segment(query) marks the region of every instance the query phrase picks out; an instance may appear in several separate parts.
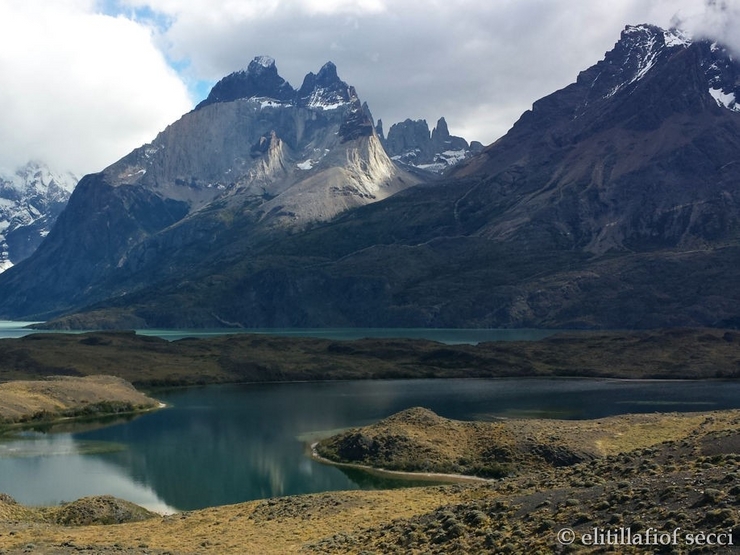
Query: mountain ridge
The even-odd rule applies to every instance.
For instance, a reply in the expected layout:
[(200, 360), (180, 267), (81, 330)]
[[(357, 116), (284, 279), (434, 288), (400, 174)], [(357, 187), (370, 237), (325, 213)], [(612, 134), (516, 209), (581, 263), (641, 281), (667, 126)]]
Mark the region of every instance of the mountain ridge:
[[(257, 57), (244, 72), (233, 73), (215, 85), (210, 99), (166, 128), (151, 143), (141, 146), (100, 172), (83, 177), (57, 225), (25, 265), (34, 276), (32, 284), (14, 270), (4, 279), (16, 295), (6, 301), (16, 311), (49, 315), (141, 287), (136, 274), (151, 276), (178, 271), (175, 267), (160, 266), (155, 258), (168, 256), (161, 245), (174, 245), (176, 249), (199, 239), (210, 245), (238, 219), (246, 225), (245, 233), (258, 237), (297, 229), (328, 219), (349, 208), (375, 202), (420, 181), (396, 166), (385, 153), (355, 89), (339, 79), (334, 64), (326, 63), (317, 75), (309, 74), (298, 92), (280, 78), (272, 58)], [(175, 235), (182, 229), (187, 234), (167, 240), (166, 234)], [(254, 96), (275, 93), (284, 97)]]

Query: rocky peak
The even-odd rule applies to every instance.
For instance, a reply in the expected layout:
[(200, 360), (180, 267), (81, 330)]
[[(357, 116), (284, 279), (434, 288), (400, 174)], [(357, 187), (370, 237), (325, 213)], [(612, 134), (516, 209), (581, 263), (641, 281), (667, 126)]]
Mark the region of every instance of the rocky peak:
[[(392, 125), (384, 142), (385, 147), (392, 159), (400, 163), (436, 173), (440, 173), (453, 166), (483, 148), (480, 143), (475, 142), (470, 145), (464, 138), (450, 135), (446, 119), (441, 117), (431, 132), (425, 119), (417, 120), (407, 119), (403, 122)], [(382, 138), (382, 126), (379, 120), (380, 130), (379, 134)]]
[(321, 67), (316, 77), (316, 85), (325, 87), (330, 86), (338, 83), (342, 83), (338, 76), (336, 66), (333, 62), (329, 61)]
[(447, 123), (444, 117), (441, 117), (438, 121), (436, 125), (431, 134), (431, 141), (440, 143), (450, 139), (450, 135)]
[(339, 107), (358, 100), (355, 89), (339, 78), (335, 64), (331, 62), (327, 62), (316, 75), (312, 73), (307, 74), (300, 89), (297, 93), (297, 103), (302, 106), (327, 110), (335, 109)]
[(213, 88), (206, 99), (196, 106), (196, 110), (215, 103), (228, 102), (240, 99), (256, 98), (275, 101), (279, 104), (293, 104), (314, 109), (331, 110), (359, 101), (355, 89), (339, 78), (336, 65), (330, 61), (323, 65), (317, 74), (311, 72), (306, 75), (300, 88), (296, 90), (279, 75), (274, 59), (268, 56), (258, 56), (251, 61), (246, 70), (235, 72), (221, 79)]
[(683, 32), (646, 25), (625, 28), (614, 48), (598, 63), (581, 73), (576, 82), (535, 102), (504, 137), (452, 173), (456, 175), (496, 175), (496, 190), (511, 194), (531, 195), (531, 201), (510, 209), (504, 220), (481, 233), (496, 238), (551, 236), (594, 254), (668, 246), (682, 248), (733, 236), (738, 215), (737, 179), (730, 169), (734, 167), (740, 143), (740, 120), (736, 108), (740, 67), (721, 46), (706, 40), (691, 40)]
[(276, 100), (280, 102), (291, 102), (295, 96), (295, 92), (291, 85), (279, 75), (274, 59), (267, 56), (258, 56), (251, 61), (246, 70), (234, 72), (220, 80), (212, 89), (207, 98), (196, 106), (196, 110), (215, 103), (232, 101), (242, 98), (262, 97)]

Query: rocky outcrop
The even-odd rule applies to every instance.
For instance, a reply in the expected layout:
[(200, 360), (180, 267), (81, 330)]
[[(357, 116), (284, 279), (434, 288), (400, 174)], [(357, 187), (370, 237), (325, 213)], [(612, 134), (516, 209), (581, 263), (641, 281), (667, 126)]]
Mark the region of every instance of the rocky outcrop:
[[(393, 160), (417, 168), (437, 173), (441, 173), (482, 150), (484, 145), (476, 141), (469, 144), (464, 138), (450, 135), (445, 118), (440, 118), (435, 127), (430, 133), (426, 120), (414, 120), (408, 119), (403, 122), (392, 125), (384, 142), (384, 146)], [(378, 121), (378, 127), (382, 137), (382, 122)]]

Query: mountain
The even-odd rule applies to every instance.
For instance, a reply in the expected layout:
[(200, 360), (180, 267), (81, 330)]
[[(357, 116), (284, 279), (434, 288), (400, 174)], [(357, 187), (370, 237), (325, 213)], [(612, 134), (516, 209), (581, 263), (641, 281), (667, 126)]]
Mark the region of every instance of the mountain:
[[(83, 179), (51, 233), (32, 257), (0, 276), (0, 288), (20, 294), (0, 301), (0, 317), (41, 312), (63, 314), (52, 327), (206, 327), (216, 325), (252, 327), (328, 326), (626, 328), (740, 325), (740, 293), (731, 285), (740, 281), (740, 175), (735, 171), (740, 155), (740, 116), (737, 105), (740, 65), (722, 45), (649, 25), (627, 26), (614, 48), (570, 85), (535, 102), (505, 136), (434, 180), (358, 203), (320, 219), (269, 204), (280, 194), (265, 177), (264, 198), (251, 178), (233, 187), (205, 175), (222, 167), (214, 155), (231, 147), (209, 136), (220, 106), (236, 122), (234, 109), (248, 101), (220, 101), (221, 95), (177, 123), (198, 129), (200, 152), (184, 148), (185, 128), (134, 153), (99, 176)], [(338, 123), (339, 145), (377, 138), (367, 109), (354, 102), (345, 119), (362, 125)], [(276, 139), (288, 144), (274, 122), (259, 134), (261, 177), (283, 151)], [(110, 195), (116, 175), (142, 175), (128, 195)], [(58, 268), (80, 269), (78, 281), (55, 297), (43, 296), (67, 278)], [(162, 161), (145, 167), (143, 158), (155, 148), (170, 152)], [(303, 94), (269, 103), (295, 106), (313, 96)], [(248, 79), (239, 78), (233, 87), (252, 87)], [(307, 86), (326, 90), (315, 76)], [(182, 180), (168, 183), (160, 173)], [(276, 94), (285, 87), (275, 79)], [(408, 184), (407, 174), (396, 174)]]
[(33, 160), (10, 175), (0, 175), (0, 273), (28, 257), (38, 246), (48, 233), (67, 202), (78, 180), (74, 174), (53, 172), (45, 165)]
[(279, 76), (273, 59), (265, 56), (255, 58), (245, 70), (231, 74), (216, 84), (207, 99), (152, 140), (102, 171), (82, 178), (53, 230), (32, 257), (2, 277), (0, 288), (14, 293), (2, 301), (4, 315), (42, 317), (74, 309), (102, 299), (121, 296), (162, 279), (178, 279), (200, 260), (221, 247), (229, 250), (247, 240), (249, 248), (271, 234), (294, 233), (317, 222), (326, 221), (346, 210), (380, 200), (420, 181), (399, 168), (389, 159), (354, 88), (339, 79), (334, 63), (326, 63), (317, 74), (309, 73), (297, 90)]
[(387, 138), (382, 135), (382, 121), (378, 122), (379, 134), (386, 150), (393, 160), (408, 166), (437, 173), (441, 173), (484, 149), (480, 142), (474, 141), (469, 144), (464, 138), (451, 135), (446, 122), (444, 118), (440, 118), (431, 133), (426, 120), (415, 120), (407, 119), (390, 127)]
[(740, 196), (736, 168), (740, 144), (738, 129), (740, 114), (734, 98), (740, 91), (740, 66), (725, 48), (709, 41), (692, 41), (679, 31), (643, 25), (627, 27), (613, 50), (601, 62), (581, 73), (573, 84), (538, 101), (524, 114), (507, 135), (486, 149), (481, 155), (453, 170), (455, 176), (486, 175), (489, 186), (472, 194), (469, 201), (481, 194), (480, 202), (488, 203), (491, 197), (507, 196), (503, 213), (477, 231), (480, 235), (501, 241), (518, 237), (581, 249), (592, 254), (665, 248), (703, 248), (718, 241), (734, 240), (737, 234)]

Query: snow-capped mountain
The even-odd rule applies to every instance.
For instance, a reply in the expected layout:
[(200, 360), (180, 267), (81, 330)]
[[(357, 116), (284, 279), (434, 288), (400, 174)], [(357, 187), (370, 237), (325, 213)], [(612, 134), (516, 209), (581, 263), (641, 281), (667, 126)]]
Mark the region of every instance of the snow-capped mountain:
[(724, 46), (708, 40), (695, 40), (680, 31), (662, 29), (652, 25), (627, 26), (612, 50), (600, 62), (579, 74), (576, 82), (535, 102), (531, 110), (524, 113), (508, 134), (451, 172), (457, 176), (480, 174), (497, 176), (489, 189), (507, 195), (516, 190), (529, 194), (527, 202), (513, 203), (502, 216), (486, 225), (485, 235), (501, 239), (542, 233), (596, 254), (651, 245), (690, 247), (731, 236), (740, 221), (740, 185), (736, 170), (740, 149), (740, 117), (735, 100), (740, 92), (740, 64)]
[(78, 180), (76, 176), (68, 172), (54, 172), (42, 163), (33, 160), (13, 173), (6, 175), (0, 175), (0, 272), (28, 257), (38, 246), (49, 231), (67, 202)]
[(378, 121), (379, 134), (386, 150), (393, 160), (404, 165), (440, 174), (482, 150), (483, 146), (480, 142), (474, 141), (469, 144), (464, 138), (451, 135), (443, 116), (438, 121), (431, 134), (426, 120), (413, 120), (409, 119), (391, 126), (386, 137), (382, 136), (382, 121)]

